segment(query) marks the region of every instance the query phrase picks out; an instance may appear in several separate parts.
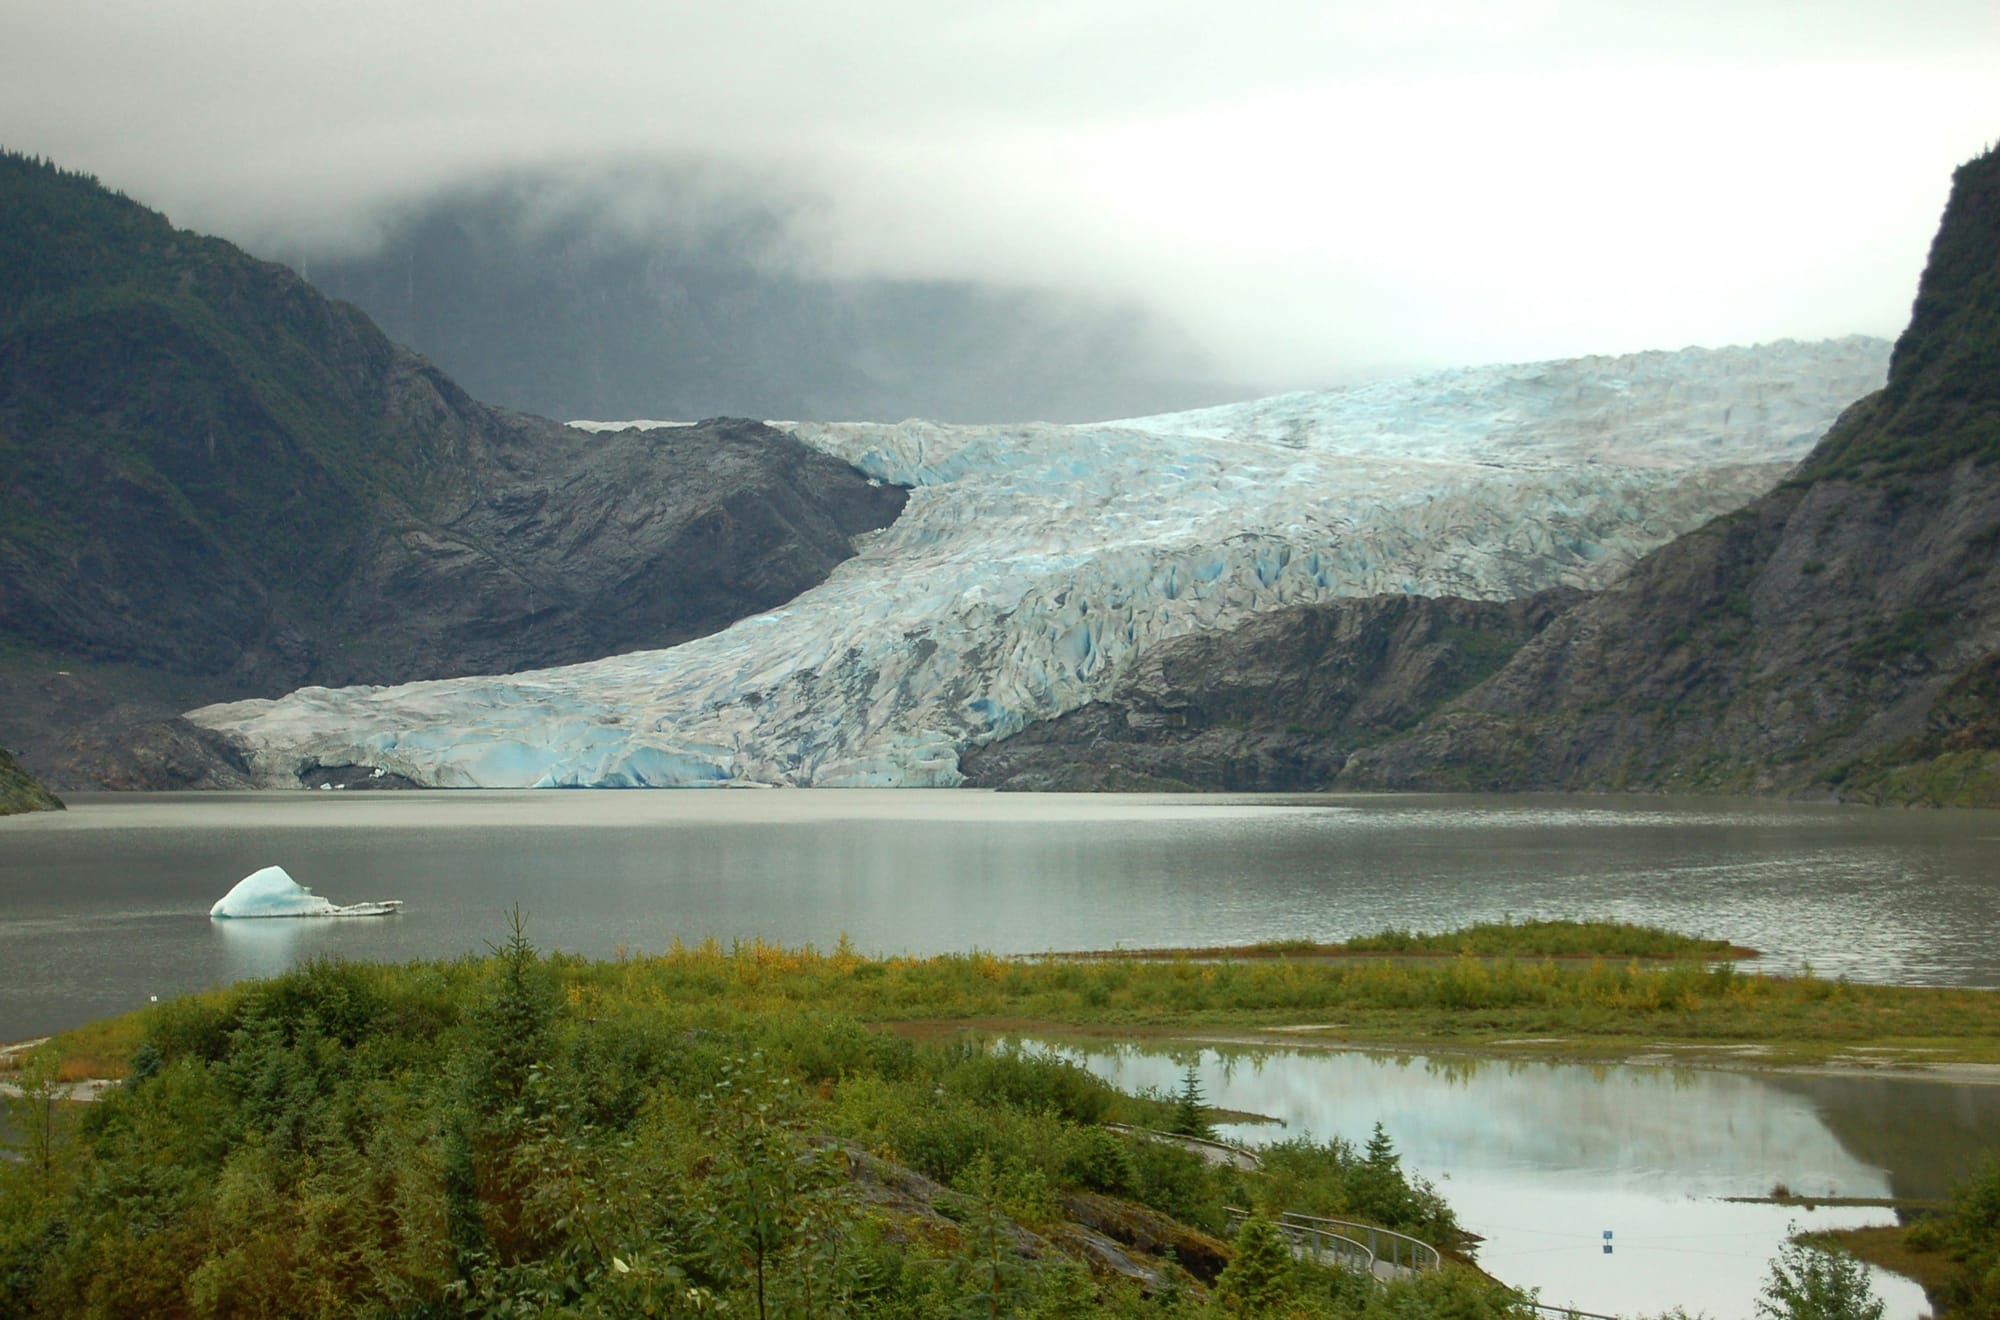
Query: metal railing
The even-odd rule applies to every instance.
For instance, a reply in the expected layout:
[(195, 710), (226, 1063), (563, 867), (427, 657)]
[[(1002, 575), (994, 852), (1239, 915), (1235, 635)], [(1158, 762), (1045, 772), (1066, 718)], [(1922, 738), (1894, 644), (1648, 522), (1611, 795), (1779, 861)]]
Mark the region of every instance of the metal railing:
[[(1273, 1223), (1295, 1244), (1318, 1254), (1321, 1242), (1338, 1263), (1374, 1274), (1378, 1262), (1398, 1272), (1441, 1268), (1442, 1254), (1433, 1246), (1406, 1234), (1369, 1224), (1284, 1211)], [(1228, 1206), (1227, 1211), (1233, 1222), (1240, 1223), (1250, 1212)], [(1356, 1267), (1354, 1260), (1365, 1261)]]
[(1376, 1259), (1397, 1268), (1411, 1271), (1437, 1269), (1442, 1266), (1442, 1257), (1437, 1248), (1412, 1236), (1378, 1226), (1343, 1220), (1286, 1212), (1281, 1216), (1280, 1225), (1297, 1225), (1308, 1228), (1323, 1226), (1328, 1231), (1343, 1233), (1362, 1241)]
[[(1317, 1225), (1288, 1223), (1282, 1218), (1273, 1224), (1287, 1238), (1295, 1256), (1304, 1255), (1316, 1263), (1331, 1265), (1371, 1277), (1375, 1274), (1376, 1255), (1366, 1244), (1354, 1238)], [(1233, 1207), (1226, 1207), (1234, 1228), (1249, 1217), (1249, 1212)]]

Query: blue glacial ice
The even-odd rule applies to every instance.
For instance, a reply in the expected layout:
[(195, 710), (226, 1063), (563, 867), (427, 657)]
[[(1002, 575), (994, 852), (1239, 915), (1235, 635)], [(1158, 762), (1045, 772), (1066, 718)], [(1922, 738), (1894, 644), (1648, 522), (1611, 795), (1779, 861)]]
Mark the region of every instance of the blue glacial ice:
[(340, 906), (311, 893), (309, 889), (299, 884), (281, 866), (266, 866), (243, 878), (211, 907), (210, 916), (215, 919), (370, 916), (390, 914), (401, 907), (401, 900), (374, 901)]
[(1883, 383), (1889, 346), (1862, 338), (1463, 369), (1177, 414), (1085, 425), (776, 424), (882, 481), (912, 487), (898, 522), (856, 540), (857, 555), (791, 603), (678, 647), (509, 676), (428, 681), (388, 688), (304, 689), (279, 699), (208, 706), (188, 718), (233, 736), (264, 783), (291, 786), (310, 764), (376, 766), (433, 786), (957, 785), (959, 753), (1085, 703), (1108, 688), (1147, 645), (1291, 605), (1391, 592), (1504, 599), (1559, 584), (1605, 588), (1639, 555), (1766, 490), (1809, 449), (1842, 408)]

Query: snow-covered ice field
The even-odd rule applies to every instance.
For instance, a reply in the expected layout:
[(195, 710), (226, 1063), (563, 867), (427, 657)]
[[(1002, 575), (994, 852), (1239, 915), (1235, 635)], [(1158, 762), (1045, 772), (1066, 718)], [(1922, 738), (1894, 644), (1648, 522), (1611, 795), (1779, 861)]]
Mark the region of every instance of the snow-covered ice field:
[(1146, 645), (1282, 606), (1390, 592), (1504, 599), (1559, 584), (1601, 588), (1641, 554), (1766, 490), (1811, 447), (1843, 407), (1883, 383), (1889, 345), (1858, 338), (1474, 368), (1190, 412), (1089, 425), (775, 424), (881, 480), (913, 488), (899, 521), (865, 537), (825, 583), (779, 608), (681, 646), (542, 671), (374, 688), (304, 689), (277, 700), (206, 706), (188, 718), (238, 738), (262, 780), (290, 786), (303, 766), (372, 765), (435, 786), (956, 785), (959, 752), (1082, 704), (1107, 688)]

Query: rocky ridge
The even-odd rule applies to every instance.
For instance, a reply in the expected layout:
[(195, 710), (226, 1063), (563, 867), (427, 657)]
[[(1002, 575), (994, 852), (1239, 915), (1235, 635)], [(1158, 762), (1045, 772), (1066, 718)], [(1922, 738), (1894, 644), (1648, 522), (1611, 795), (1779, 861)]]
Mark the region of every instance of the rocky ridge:
[(1174, 639), (1147, 650), (1106, 697), (968, 754), (960, 762), (969, 786), (1034, 791), (1209, 789), (1244, 792), (1315, 790), (1330, 785), (1353, 750), (1402, 732), (1443, 702), (1490, 675), (1526, 641), (1585, 593), (1561, 587), (1509, 602), (1393, 595), (1299, 607), (1261, 615), (1234, 629)]

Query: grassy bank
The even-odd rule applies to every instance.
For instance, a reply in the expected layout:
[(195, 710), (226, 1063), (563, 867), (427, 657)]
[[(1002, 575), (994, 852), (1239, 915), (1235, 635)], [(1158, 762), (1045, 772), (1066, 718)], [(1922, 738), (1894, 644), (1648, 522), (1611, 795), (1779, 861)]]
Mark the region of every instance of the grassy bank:
[[(1402, 946), (1387, 954), (1328, 959), (1306, 954), (1006, 958), (985, 953), (880, 959), (859, 955), (843, 943), (831, 951), (764, 944), (674, 946), (663, 953), (596, 961), (558, 955), (548, 961), (570, 1008), (589, 1016), (641, 1004), (755, 1014), (829, 1012), (877, 1025), (1065, 1027), (1126, 1035), (1284, 1032), (1285, 1038), (1595, 1057), (1662, 1051), (1682, 1060), (1813, 1066), (1830, 1061), (2000, 1064), (2000, 995), (1978, 990), (1867, 985), (1816, 977), (1745, 973), (1730, 962), (1712, 962), (1710, 942), (1692, 942), (1693, 956), (1580, 957), (1571, 951), (1620, 928), (1580, 923), (1536, 923), (1423, 938), (1432, 946), (1482, 948), (1499, 929), (1518, 947), (1542, 946), (1544, 953), (1497, 957), (1474, 951), (1413, 959)], [(61, 1040), (64, 1077), (116, 1076), (161, 1015), (227, 1013), (243, 992), (233, 989), (186, 997), (156, 1011), (100, 1022), (67, 1034)], [(355, 968), (356, 977), (390, 977), (448, 1002), (466, 995), (484, 964), (462, 960), (397, 969)], [(1398, 946), (1406, 937), (1391, 934), (1373, 941)], [(1675, 947), (1666, 936), (1647, 947)]]
[(1611, 921), (1538, 920), (1478, 923), (1446, 932), (1432, 933), (1395, 929), (1332, 944), (1300, 939), (1260, 941), (1249, 945), (1103, 950), (1064, 956), (1088, 959), (1156, 960), (1183, 957), (1207, 959), (1324, 958), (1393, 955), (1404, 957), (1446, 957), (1463, 955), (1487, 958), (1526, 957), (1534, 958), (1678, 960), (1682, 959), (1733, 960), (1756, 959), (1759, 951), (1724, 940), (1695, 937), (1654, 927)]

